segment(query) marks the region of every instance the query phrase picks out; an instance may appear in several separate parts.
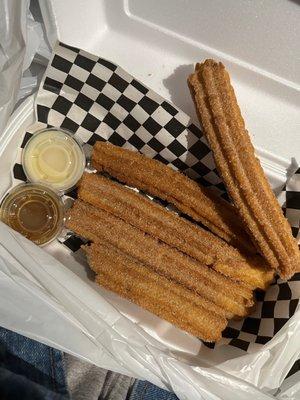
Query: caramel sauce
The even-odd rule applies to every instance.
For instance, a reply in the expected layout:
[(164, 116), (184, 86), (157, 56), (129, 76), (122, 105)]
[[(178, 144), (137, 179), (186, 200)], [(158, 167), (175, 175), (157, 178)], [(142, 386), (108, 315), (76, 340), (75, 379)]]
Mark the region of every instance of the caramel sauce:
[(60, 199), (55, 193), (40, 185), (30, 184), (23, 184), (16, 187), (4, 200), (1, 207), (1, 220), (15, 230), (37, 244), (41, 245), (50, 241), (55, 238), (61, 229), (63, 220), (63, 207)]

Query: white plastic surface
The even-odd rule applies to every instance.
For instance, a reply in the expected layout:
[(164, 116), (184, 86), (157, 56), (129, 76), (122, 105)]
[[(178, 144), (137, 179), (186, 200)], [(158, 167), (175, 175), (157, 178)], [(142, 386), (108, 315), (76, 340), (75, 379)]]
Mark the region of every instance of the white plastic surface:
[(35, 50), (32, 54), (29, 47), (26, 58), (26, 29), (27, 23), (28, 1), (5, 0), (0, 3), (0, 132), (2, 132), (14, 107), (16, 101), (23, 69), (24, 59), (30, 58), (30, 55), (34, 56)]
[(54, 41), (53, 20), (57, 28), (59, 40), (85, 49), (117, 63), (166, 98), (172, 101), (190, 115), (195, 115), (186, 83), (187, 76), (192, 70), (194, 62), (210, 57), (223, 61), (230, 71), (247, 126), (252, 136), (255, 146), (271, 152), (289, 161), (293, 156), (300, 160), (300, 115), (299, 111), (300, 97), (300, 6), (297, 0), (203, 0), (164, 0), (151, 2), (144, 0), (90, 0), (89, 5), (83, 0), (69, 0), (51, 0), (46, 2), (42, 0), (41, 4), (53, 13), (51, 36)]
[(0, 136), (5, 127), (16, 102), (29, 95), (37, 86), (37, 76), (33, 76), (29, 70), (30, 65), (37, 54), (44, 60), (51, 55), (49, 49), (44, 39), (43, 30), (40, 22), (35, 21), (29, 9), (29, 0), (4, 0), (0, 2)]

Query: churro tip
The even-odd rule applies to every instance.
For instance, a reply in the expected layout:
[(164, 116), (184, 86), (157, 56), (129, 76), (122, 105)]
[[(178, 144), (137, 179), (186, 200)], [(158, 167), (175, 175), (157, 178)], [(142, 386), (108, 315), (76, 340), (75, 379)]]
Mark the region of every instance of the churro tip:
[(225, 69), (225, 67), (223, 63), (219, 61), (217, 61), (213, 59), (206, 59), (202, 62), (200, 62), (196, 63), (195, 68), (195, 72), (197, 72), (202, 69), (206, 67), (212, 68), (216, 67), (220, 68)]

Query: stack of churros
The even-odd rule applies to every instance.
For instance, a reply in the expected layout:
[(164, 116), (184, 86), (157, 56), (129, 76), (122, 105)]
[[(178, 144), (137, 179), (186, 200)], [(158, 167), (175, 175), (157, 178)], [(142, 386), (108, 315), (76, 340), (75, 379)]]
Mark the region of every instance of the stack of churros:
[[(147, 158), (140, 153), (120, 148), (106, 142), (97, 142), (94, 146), (91, 163), (98, 173), (86, 173), (81, 180), (78, 191), (78, 197), (69, 213), (67, 227), (91, 243), (84, 247), (90, 266), (96, 274), (96, 282), (188, 332), (206, 341), (218, 341), (229, 318), (247, 316), (254, 306), (254, 289), (265, 290), (273, 279), (276, 269), (284, 277), (289, 277), (297, 270), (299, 253), (286, 222), (256, 159), (242, 120), (227, 74), (222, 65), (209, 61), (196, 67), (196, 72), (189, 79), (189, 84), (198, 113), (214, 153), (217, 165), (234, 203), (230, 204), (182, 174), (156, 160)], [(172, 204), (181, 212), (189, 216), (189, 220), (153, 201), (145, 194), (157, 197)], [(141, 190), (146, 194), (138, 193), (134, 188)]]
[(107, 142), (96, 142), (93, 149), (92, 161), (93, 167), (99, 171), (104, 171), (121, 182), (132, 187), (135, 187), (151, 195), (167, 201), (175, 206), (178, 210), (192, 218), (193, 220), (202, 224), (214, 233), (229, 243), (247, 252), (255, 253), (255, 249), (251, 241), (245, 231), (234, 207), (218, 196), (208, 188), (201, 186), (186, 176), (178, 172), (156, 160), (148, 158), (137, 152), (122, 149)]

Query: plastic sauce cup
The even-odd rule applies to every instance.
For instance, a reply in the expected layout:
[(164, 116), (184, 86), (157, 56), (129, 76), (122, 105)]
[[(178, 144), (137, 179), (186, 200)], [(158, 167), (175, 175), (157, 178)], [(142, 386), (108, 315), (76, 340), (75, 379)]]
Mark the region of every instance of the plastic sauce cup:
[(74, 188), (81, 177), (84, 171), (86, 163), (86, 158), (82, 147), (74, 138), (70, 133), (64, 130), (55, 128), (50, 128), (36, 132), (27, 143), (22, 153), (22, 163), (24, 171), (29, 181), (35, 183), (40, 183), (49, 186), (58, 193), (65, 193)]
[(43, 245), (50, 242), (58, 236), (62, 229), (64, 221), (64, 216), (65, 212), (64, 205), (60, 197), (54, 192), (48, 188), (37, 184), (20, 184), (13, 189), (3, 200), (0, 211), (0, 217), (3, 222), (29, 239), (39, 245)]

